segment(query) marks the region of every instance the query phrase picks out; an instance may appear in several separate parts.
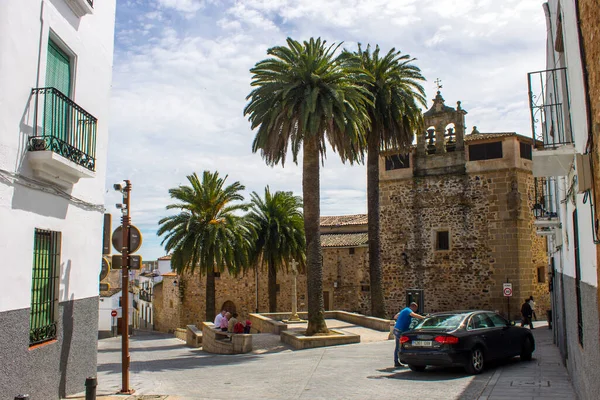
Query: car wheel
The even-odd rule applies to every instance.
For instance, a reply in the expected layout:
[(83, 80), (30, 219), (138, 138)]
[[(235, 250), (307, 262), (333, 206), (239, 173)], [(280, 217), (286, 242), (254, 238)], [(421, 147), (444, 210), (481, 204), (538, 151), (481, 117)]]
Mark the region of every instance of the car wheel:
[(533, 349), (532, 340), (528, 337), (527, 336), (523, 342), (521, 350), (520, 357), (522, 361), (531, 361), (532, 357)]
[(484, 368), (484, 357), (483, 350), (479, 347), (475, 347), (477, 348), (472, 349), (469, 355), (467, 363), (465, 368), (468, 373), (473, 375), (478, 374), (482, 372)]
[(408, 366), (412, 371), (417, 372), (421, 372), (425, 371), (426, 367), (427, 366), (413, 365), (409, 364)]

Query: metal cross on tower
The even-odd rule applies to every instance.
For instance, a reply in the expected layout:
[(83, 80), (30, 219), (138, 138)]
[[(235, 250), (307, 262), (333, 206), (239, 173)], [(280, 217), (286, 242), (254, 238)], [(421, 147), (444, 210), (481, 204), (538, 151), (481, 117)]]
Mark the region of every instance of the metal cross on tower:
[(443, 87), (441, 84), (442, 81), (438, 78), (433, 82), (437, 85), (436, 86), (438, 91)]

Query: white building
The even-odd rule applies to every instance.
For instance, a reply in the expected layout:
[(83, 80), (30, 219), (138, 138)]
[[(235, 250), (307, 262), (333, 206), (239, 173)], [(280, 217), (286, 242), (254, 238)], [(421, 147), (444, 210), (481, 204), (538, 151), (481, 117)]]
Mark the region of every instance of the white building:
[(538, 233), (548, 237), (550, 263), (548, 272), (551, 280), (555, 340), (567, 365), (579, 397), (583, 399), (597, 398), (600, 388), (600, 369), (598, 287), (596, 248), (597, 237), (593, 222), (592, 193), (589, 153), (589, 137), (591, 133), (587, 117), (588, 108), (582, 63), (577, 4), (574, 0), (551, 0), (543, 5), (547, 23), (547, 57), (545, 70), (529, 74), (529, 88), (534, 138), (540, 141), (533, 153), (533, 172), (538, 178), (538, 191), (536, 206), (533, 210), (537, 217)]
[(153, 305), (154, 285), (162, 281), (163, 279), (162, 274), (169, 272), (171, 272), (171, 264), (170, 262), (171, 256), (167, 255), (160, 258), (156, 261), (147, 262), (139, 276), (139, 305), (138, 309), (139, 315), (139, 329), (154, 330), (154, 314)]
[(108, 117), (112, 67), (116, 0), (2, 0), (0, 5), (0, 252), (3, 262), (3, 276), (0, 283), (0, 392), (2, 398), (13, 398), (20, 394), (29, 394), (31, 399), (49, 399), (83, 391), (86, 378), (96, 374), (96, 360), (100, 261), (101, 257), (103, 210), (108, 137)]

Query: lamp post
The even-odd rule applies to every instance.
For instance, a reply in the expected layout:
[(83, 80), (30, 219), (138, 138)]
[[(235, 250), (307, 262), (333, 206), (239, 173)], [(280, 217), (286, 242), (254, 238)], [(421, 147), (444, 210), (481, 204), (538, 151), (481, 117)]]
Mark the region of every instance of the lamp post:
[(290, 264), (291, 264), (292, 271), (293, 275), (292, 282), (291, 305), (291, 315), (288, 322), (294, 322), (301, 321), (297, 313), (297, 276), (298, 272), (297, 267), (297, 263), (293, 258)]
[(124, 181), (114, 185), (114, 189), (123, 194), (123, 204), (117, 204), (117, 208), (121, 209), (122, 213), (122, 247), (121, 251), (122, 255), (122, 319), (121, 323), (122, 343), (122, 387), (120, 393), (127, 394), (131, 394), (135, 391), (129, 388), (129, 369), (130, 365), (129, 344), (128, 314), (129, 310), (129, 239), (129, 228), (131, 223), (130, 210), (130, 204), (131, 184), (129, 180)]

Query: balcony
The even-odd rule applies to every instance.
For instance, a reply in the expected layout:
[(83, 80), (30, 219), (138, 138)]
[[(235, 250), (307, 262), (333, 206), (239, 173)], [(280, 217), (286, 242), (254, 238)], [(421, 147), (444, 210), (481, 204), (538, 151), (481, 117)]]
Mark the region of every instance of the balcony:
[(91, 14), (93, 11), (93, 6), (94, 0), (66, 0), (66, 2), (77, 17), (80, 18), (87, 14)]
[(95, 159), (97, 119), (55, 88), (38, 88), (32, 89), (33, 109), (33, 136), (29, 137), (28, 146), (30, 162), (37, 177), (67, 187), (72, 185), (82, 178), (90, 178), (95, 176), (96, 158)]
[(528, 73), (528, 87), (532, 133), (534, 141), (533, 160), (533, 175), (539, 177), (564, 176), (568, 174), (575, 152), (571, 127), (569, 93), (566, 68), (553, 69)]

